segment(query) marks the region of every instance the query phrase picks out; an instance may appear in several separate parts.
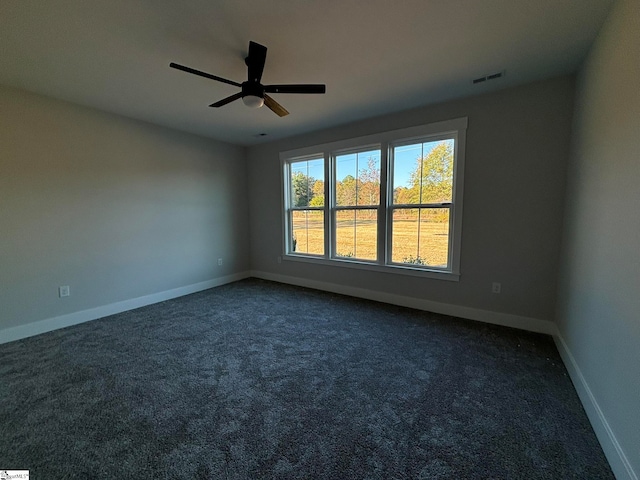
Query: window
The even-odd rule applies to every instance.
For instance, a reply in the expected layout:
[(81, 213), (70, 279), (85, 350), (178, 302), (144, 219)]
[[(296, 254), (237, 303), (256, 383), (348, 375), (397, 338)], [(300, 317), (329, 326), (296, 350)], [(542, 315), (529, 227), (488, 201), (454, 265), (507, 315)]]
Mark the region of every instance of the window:
[(284, 184), (284, 259), (306, 261), (455, 280), (459, 277), (464, 153), (467, 118), (448, 121), (281, 153)]
[(324, 245), (325, 230), (324, 223), (324, 157), (293, 161), (289, 166), (289, 221), (291, 236), (288, 250), (293, 253), (322, 256), (325, 250)]
[(440, 139), (432, 139), (422, 142), (394, 145), (392, 149), (393, 181), (393, 197), (389, 207), (389, 214), (391, 218), (391, 263), (410, 264), (447, 269), (450, 263), (450, 212), (453, 200), (453, 174), (455, 139), (446, 136)]
[(378, 212), (380, 204), (380, 149), (339, 154), (335, 156), (335, 178), (333, 183), (336, 192), (332, 196), (333, 211), (335, 220), (335, 256), (339, 258), (350, 258), (373, 261), (377, 259)]

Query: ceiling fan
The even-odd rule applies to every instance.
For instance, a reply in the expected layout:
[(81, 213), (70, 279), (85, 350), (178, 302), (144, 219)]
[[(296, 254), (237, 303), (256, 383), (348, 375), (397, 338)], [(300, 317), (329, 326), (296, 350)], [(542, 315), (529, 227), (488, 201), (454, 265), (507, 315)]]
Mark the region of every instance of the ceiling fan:
[(246, 105), (253, 108), (258, 108), (264, 105), (281, 117), (288, 115), (288, 111), (267, 94), (272, 93), (305, 94), (323, 94), (327, 91), (325, 84), (295, 84), (273, 85), (262, 85), (260, 82), (264, 68), (266, 58), (267, 48), (250, 40), (248, 56), (244, 59), (248, 69), (248, 80), (240, 83), (204, 72), (185, 66), (171, 62), (170, 67), (224, 83), (240, 87), (241, 91), (208, 106), (218, 108), (241, 98)]

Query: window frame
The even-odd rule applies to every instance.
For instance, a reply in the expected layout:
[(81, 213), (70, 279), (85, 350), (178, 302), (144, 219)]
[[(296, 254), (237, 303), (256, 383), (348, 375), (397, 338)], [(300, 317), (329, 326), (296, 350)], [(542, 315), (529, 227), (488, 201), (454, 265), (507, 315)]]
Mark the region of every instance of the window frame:
[[(309, 257), (321, 259), (326, 257), (327, 250), (327, 213), (325, 210), (327, 202), (327, 183), (326, 179), (327, 163), (326, 158), (320, 153), (315, 155), (307, 155), (290, 160), (284, 164), (285, 167), (283, 188), (285, 197), (284, 204), (289, 206), (284, 210), (285, 214), (284, 231), (285, 246), (284, 251), (289, 251), (288, 255), (293, 255)], [(312, 206), (308, 205), (300, 207), (289, 205), (292, 199), (291, 184), (292, 175), (291, 164), (305, 161), (320, 160), (321, 158), (324, 163), (324, 174), (325, 200), (323, 206)], [(294, 211), (322, 211), (324, 214), (323, 218), (324, 222), (324, 254), (302, 253), (298, 253), (293, 250), (293, 234), (292, 236), (293, 215)]]
[[(386, 218), (387, 222), (386, 231), (387, 238), (386, 243), (388, 245), (385, 265), (404, 266), (408, 265), (400, 262), (394, 262), (392, 258), (393, 252), (393, 214), (394, 210), (405, 209), (447, 209), (449, 213), (449, 218), (451, 219), (454, 212), (455, 195), (456, 181), (456, 165), (458, 161), (457, 153), (458, 139), (458, 131), (453, 133), (451, 132), (426, 136), (419, 139), (406, 139), (394, 142), (389, 142), (388, 146), (389, 154), (393, 157), (388, 160), (388, 168), (387, 195), (389, 199), (388, 204), (386, 209), (387, 213)], [(452, 202), (427, 203), (405, 204), (396, 204), (393, 202), (394, 180), (394, 149), (398, 147), (430, 142), (436, 142), (450, 139), (454, 139), (454, 176), (452, 188)], [(454, 241), (454, 222), (449, 220), (447, 260), (447, 267), (429, 266), (413, 267), (417, 268), (448, 273), (452, 273)]]
[[(287, 260), (430, 278), (458, 281), (460, 276), (460, 255), (461, 251), (464, 172), (466, 143), (467, 117), (454, 119), (417, 126), (280, 152), (282, 193), (282, 259)], [(375, 261), (336, 256), (336, 212), (346, 207), (336, 205), (336, 156), (348, 153), (355, 153), (380, 148), (380, 202), (377, 208), (377, 257)], [(399, 146), (454, 138), (454, 165), (452, 203), (393, 205), (393, 148)], [(404, 207), (409, 208), (447, 208), (449, 212), (449, 239), (447, 268), (398, 263), (392, 262), (392, 232), (393, 210)], [(290, 165), (294, 162), (324, 158), (324, 207), (290, 207)], [(324, 210), (324, 255), (302, 254), (291, 251), (292, 211), (315, 209)]]

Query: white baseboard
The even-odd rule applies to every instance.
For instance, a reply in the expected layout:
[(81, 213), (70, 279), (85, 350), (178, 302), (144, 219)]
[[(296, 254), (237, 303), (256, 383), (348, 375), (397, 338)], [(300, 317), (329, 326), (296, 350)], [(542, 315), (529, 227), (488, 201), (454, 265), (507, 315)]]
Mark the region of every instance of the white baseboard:
[(616, 478), (620, 480), (638, 480), (638, 476), (634, 470), (618, 441), (579, 367), (574, 357), (559, 331), (554, 337), (556, 346), (567, 369), (593, 428)]
[(251, 271), (252, 277), (321, 290), (417, 309), (437, 313), (473, 320), (552, 335), (556, 333), (555, 323), (545, 320), (461, 306), (393, 294), (356, 287), (347, 286), (312, 280), (304, 278), (288, 276), (261, 271)]
[(448, 304), (353, 287), (260, 271), (250, 271), (253, 277), (367, 299), (474, 320), (552, 335), (562, 359), (567, 369), (593, 428), (617, 479), (622, 480), (639, 480), (586, 381), (554, 322), (538, 319)]
[(545, 320), (431, 301), (366, 289), (259, 271), (238, 273), (194, 284), (56, 317), (6, 329), (0, 331), (0, 344), (13, 341), (130, 310), (197, 292), (247, 278), (253, 277), (341, 294), (478, 321), (552, 335), (561, 356), (601, 445), (616, 477), (621, 480), (640, 480), (633, 469), (567, 345), (553, 322)]
[(0, 331), (0, 344), (17, 340), (96, 319), (179, 297), (247, 278), (249, 277), (249, 272), (238, 273), (190, 285), (106, 305), (81, 311), (54, 317), (31, 323), (5, 329)]

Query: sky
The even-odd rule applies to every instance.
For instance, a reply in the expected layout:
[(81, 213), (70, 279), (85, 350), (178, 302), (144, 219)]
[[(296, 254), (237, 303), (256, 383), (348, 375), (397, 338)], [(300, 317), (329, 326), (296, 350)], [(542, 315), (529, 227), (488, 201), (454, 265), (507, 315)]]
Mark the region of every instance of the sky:
[[(417, 159), (427, 155), (438, 144), (443, 140), (434, 141), (394, 147), (394, 169), (393, 173), (394, 181), (394, 189), (401, 186), (410, 187), (410, 174), (415, 168)], [(355, 178), (358, 172), (366, 168), (369, 158), (373, 158), (379, 170), (380, 166), (380, 149), (336, 156), (336, 178), (341, 181), (345, 176), (350, 175)], [(317, 180), (324, 180), (324, 160), (320, 158), (292, 164), (292, 172), (300, 172)], [(452, 143), (454, 140), (445, 140)]]

